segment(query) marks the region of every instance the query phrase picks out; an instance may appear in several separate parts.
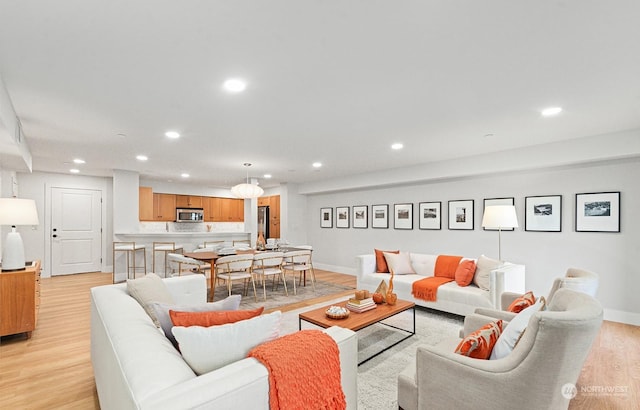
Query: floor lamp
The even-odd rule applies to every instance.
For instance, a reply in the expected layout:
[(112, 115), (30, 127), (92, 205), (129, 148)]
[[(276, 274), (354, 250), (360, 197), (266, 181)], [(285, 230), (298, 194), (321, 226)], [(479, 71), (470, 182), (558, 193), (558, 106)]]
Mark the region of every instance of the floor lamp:
[(16, 225), (37, 225), (39, 224), (37, 211), (35, 201), (30, 199), (8, 198), (0, 198), (0, 225), (8, 225), (12, 227), (12, 231), (8, 233), (3, 246), (2, 261), (2, 271), (6, 271), (21, 270), (25, 268), (24, 246), (21, 236), (16, 230)]
[(496, 205), (494, 206), (487, 206), (485, 209), (482, 222), (482, 227), (487, 228), (498, 229), (499, 241), (499, 260), (502, 261), (501, 254), (501, 230), (505, 228), (517, 228), (518, 224), (515, 206), (511, 205)]

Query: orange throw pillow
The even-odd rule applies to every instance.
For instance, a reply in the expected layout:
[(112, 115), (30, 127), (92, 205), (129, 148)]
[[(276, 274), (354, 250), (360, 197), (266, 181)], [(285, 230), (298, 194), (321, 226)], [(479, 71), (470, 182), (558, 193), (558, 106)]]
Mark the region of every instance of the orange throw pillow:
[(379, 273), (389, 273), (388, 266), (386, 260), (384, 256), (384, 252), (398, 254), (400, 250), (392, 251), (386, 251), (375, 249), (374, 248), (376, 259), (376, 272)]
[(456, 283), (460, 286), (468, 286), (473, 280), (476, 269), (476, 265), (475, 261), (471, 260), (462, 260), (458, 266), (455, 272), (455, 279)]
[(232, 323), (253, 318), (262, 314), (264, 307), (262, 307), (252, 310), (218, 311), (192, 312), (183, 312), (170, 310), (169, 312), (173, 325), (186, 327), (195, 326), (207, 327)]
[(470, 357), (484, 360), (489, 359), (494, 346), (502, 332), (503, 322), (501, 319), (496, 322), (492, 322), (470, 334), (462, 340), (456, 348), (455, 353)]
[(531, 305), (535, 304), (536, 300), (535, 296), (533, 294), (531, 290), (516, 299), (509, 305), (508, 310), (509, 312), (518, 313)]

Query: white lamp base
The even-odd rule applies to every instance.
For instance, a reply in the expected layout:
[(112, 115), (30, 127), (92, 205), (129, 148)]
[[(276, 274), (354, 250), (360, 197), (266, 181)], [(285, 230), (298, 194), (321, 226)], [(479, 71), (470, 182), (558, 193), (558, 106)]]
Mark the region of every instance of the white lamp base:
[(25, 258), (23, 241), (19, 233), (17, 232), (15, 227), (12, 227), (12, 231), (8, 233), (4, 244), (2, 258), (2, 271), (20, 270), (25, 269)]

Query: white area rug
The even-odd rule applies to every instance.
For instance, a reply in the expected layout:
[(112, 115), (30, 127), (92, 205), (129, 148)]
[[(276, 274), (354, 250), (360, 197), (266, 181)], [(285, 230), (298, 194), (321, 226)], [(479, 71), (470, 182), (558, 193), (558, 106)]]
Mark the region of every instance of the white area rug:
[[(421, 308), (416, 308), (416, 335), (402, 342), (369, 361), (358, 367), (358, 410), (386, 410), (397, 409), (397, 376), (409, 363), (415, 360), (415, 353), (418, 345), (434, 345), (446, 338), (457, 337), (463, 322), (463, 317)], [(383, 325), (374, 325), (358, 332), (358, 341), (359, 362), (404, 336), (405, 334)], [(320, 304), (291, 311), (283, 314), (283, 334), (291, 333), (298, 330), (298, 314), (325, 305), (338, 302), (345, 299), (342, 298)], [(410, 330), (412, 317), (410, 312), (404, 312), (384, 322)], [(302, 328), (317, 328), (310, 324), (303, 322)]]

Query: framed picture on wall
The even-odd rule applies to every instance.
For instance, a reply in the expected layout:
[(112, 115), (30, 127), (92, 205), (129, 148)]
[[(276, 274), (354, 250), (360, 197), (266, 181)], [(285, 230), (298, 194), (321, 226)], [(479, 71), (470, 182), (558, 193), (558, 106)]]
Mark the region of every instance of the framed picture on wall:
[(620, 192), (602, 192), (600, 193), (584, 193), (576, 194), (575, 232), (620, 232)]
[(352, 218), (353, 222), (353, 228), (368, 228), (368, 206), (363, 205), (361, 206), (353, 206)]
[(413, 203), (404, 203), (402, 204), (394, 204), (394, 229), (413, 230)]
[(332, 228), (333, 226), (333, 208), (329, 207), (325, 208), (321, 208), (320, 211), (320, 224), (321, 228)]
[(533, 196), (525, 197), (525, 231), (554, 232), (561, 232), (562, 212), (562, 195), (552, 195), (548, 196)]
[(387, 229), (389, 225), (388, 222), (388, 216), (389, 206), (386, 204), (383, 205), (382, 204), (378, 205), (372, 205), (371, 209), (372, 211), (372, 228)]
[(346, 207), (336, 207), (336, 228), (349, 228), (349, 208), (348, 206)]
[[(494, 198), (484, 199), (483, 214), (484, 218), (484, 211), (488, 206), (503, 205), (509, 205), (513, 206), (515, 204), (514, 197), (508, 197), (504, 198)], [(515, 228), (501, 228), (500, 231), (513, 231)], [(485, 230), (494, 231), (498, 231), (498, 228), (482, 228)]]
[(419, 229), (428, 230), (441, 230), (441, 202), (420, 202), (419, 205)]
[(448, 230), (474, 230), (474, 200), (456, 200), (448, 202)]

